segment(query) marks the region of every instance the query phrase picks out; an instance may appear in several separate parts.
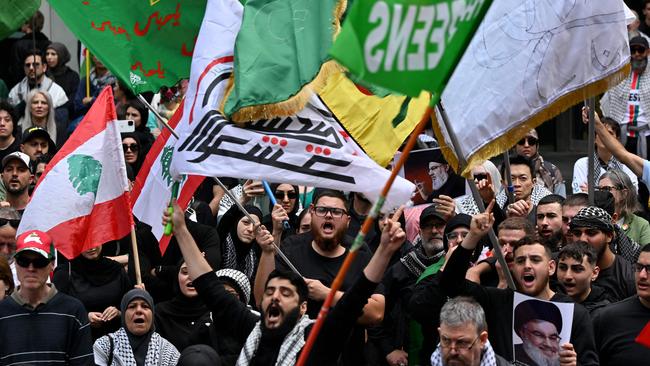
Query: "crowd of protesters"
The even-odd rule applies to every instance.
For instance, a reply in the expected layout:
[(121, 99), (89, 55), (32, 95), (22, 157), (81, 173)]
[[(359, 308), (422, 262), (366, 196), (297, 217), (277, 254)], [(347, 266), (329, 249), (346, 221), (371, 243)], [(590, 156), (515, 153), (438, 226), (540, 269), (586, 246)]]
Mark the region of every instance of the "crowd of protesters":
[[(121, 136), (128, 177), (133, 182), (161, 128), (152, 112), (93, 55), (90, 74), (81, 76), (67, 66), (72, 56), (64, 44), (50, 41), (42, 32), (43, 16), (39, 11), (20, 30), (26, 35), (7, 44), (7, 55), (0, 68), (0, 299), (0, 365), (60, 364), (89, 365), (293, 365), (298, 360), (315, 321), (356, 234), (373, 206), (363, 194), (283, 183), (270, 185), (271, 200), (260, 181), (221, 178), (228, 193), (210, 177), (198, 188), (187, 210), (160, 213), (163, 223), (173, 223), (174, 233), (164, 254), (149, 226), (134, 217), (139, 256), (133, 254), (130, 236), (95, 247), (70, 260), (56, 253), (56, 238), (37, 229), (16, 235), (26, 204), (46, 165), (75, 129), (104, 87), (113, 87), (118, 119), (132, 120), (136, 129)], [(594, 178), (588, 178), (589, 157), (576, 160), (570, 183), (557, 166), (540, 155), (540, 137), (534, 128), (512, 147), (508, 164), (483, 161), (470, 171), (479, 196), (463, 191), (464, 182), (438, 154), (426, 164), (431, 183), (419, 185), (412, 199), (427, 201), (414, 207), (412, 203), (379, 217), (348, 270), (306, 363), (310, 365), (640, 365), (650, 358), (650, 205), (645, 194), (650, 186), (649, 142), (650, 87), (646, 80), (650, 23), (643, 20), (629, 26), (632, 74), (601, 97), (596, 122)], [(164, 118), (171, 118), (187, 88), (187, 81), (145, 97)], [(575, 304), (564, 319), (553, 303)], [(650, 20), (650, 0), (645, 0), (643, 14)], [(524, 302), (514, 303), (519, 293), (529, 297)], [(594, 197), (587, 196), (588, 185), (596, 187)], [(143, 282), (136, 285), (136, 266)], [(584, 109), (582, 118), (587, 124), (589, 111)]]

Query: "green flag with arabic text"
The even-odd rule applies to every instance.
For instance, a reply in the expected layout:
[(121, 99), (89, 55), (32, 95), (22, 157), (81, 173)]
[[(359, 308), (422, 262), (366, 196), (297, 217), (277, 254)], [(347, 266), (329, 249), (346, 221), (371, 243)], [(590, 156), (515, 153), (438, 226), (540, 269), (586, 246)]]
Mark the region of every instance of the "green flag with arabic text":
[(390, 89), (396, 92), (417, 97), (423, 89), (439, 96), (446, 83), (490, 5), (492, 0), (355, 0), (349, 12), (339, 35), (330, 52), (333, 57), (363, 81)]
[(205, 10), (207, 0), (74, 0), (48, 0), (67, 26), (106, 66), (137, 94), (147, 91), (157, 92), (161, 86), (171, 86), (183, 78), (188, 78), (194, 45)]

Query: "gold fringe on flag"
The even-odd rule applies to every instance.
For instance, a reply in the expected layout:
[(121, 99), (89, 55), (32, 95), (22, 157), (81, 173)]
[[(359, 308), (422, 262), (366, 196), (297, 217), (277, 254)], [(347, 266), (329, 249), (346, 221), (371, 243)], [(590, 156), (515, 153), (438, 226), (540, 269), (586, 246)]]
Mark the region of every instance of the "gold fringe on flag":
[[(343, 71), (343, 68), (334, 61), (330, 60), (323, 63), (320, 68), (318, 73), (313, 80), (305, 85), (291, 97), (281, 102), (242, 107), (230, 116), (230, 120), (240, 125), (250, 121), (288, 116), (295, 114), (304, 108), (312, 94), (320, 92), (325, 86), (328, 79), (332, 74)], [(347, 7), (347, 0), (339, 0), (333, 11), (332, 26), (333, 31), (332, 38), (335, 40), (341, 29), (340, 21)], [(233, 89), (235, 81), (235, 73), (232, 73), (230, 77), (219, 109), (223, 112), (225, 109), (225, 104), (229, 97)]]
[[(518, 125), (513, 127), (503, 135), (483, 146), (469, 157), (466, 166), (462, 167), (461, 175), (467, 178), (471, 176), (471, 169), (484, 161), (504, 152), (511, 148), (531, 130), (587, 98), (594, 97), (606, 91), (624, 80), (629, 74), (632, 66), (628, 63), (608, 76), (564, 95), (538, 113)], [(459, 172), (459, 160), (454, 151), (447, 143), (444, 138), (437, 117), (432, 113), (433, 130), (440, 144), (443, 156), (455, 172)]]

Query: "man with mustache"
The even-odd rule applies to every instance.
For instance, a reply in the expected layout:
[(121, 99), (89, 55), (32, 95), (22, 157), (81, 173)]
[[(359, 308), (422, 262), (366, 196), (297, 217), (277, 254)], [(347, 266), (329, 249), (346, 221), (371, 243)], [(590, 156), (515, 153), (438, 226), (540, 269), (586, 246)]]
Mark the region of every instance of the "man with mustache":
[(549, 302), (545, 302), (534, 299), (521, 302), (517, 305), (514, 312), (514, 330), (521, 339), (523, 343), (515, 345), (515, 358), (517, 362), (532, 366), (549, 366), (560, 365), (560, 333), (562, 330), (562, 316), (557, 306)]
[[(302, 349), (304, 342), (314, 323), (307, 315), (307, 299), (312, 291), (302, 277), (292, 272), (273, 270), (267, 279), (261, 301), (262, 318), (251, 313), (246, 306), (235, 299), (225, 290), (208, 263), (204, 258), (186, 228), (182, 211), (177, 204), (172, 217), (165, 211), (164, 222), (173, 221), (175, 235), (197, 292), (212, 311), (214, 321), (229, 330), (234, 336), (246, 342), (239, 356), (238, 365), (294, 365)], [(339, 297), (337, 305), (329, 314), (307, 364), (314, 365), (330, 365), (336, 362), (341, 349), (349, 338), (349, 334), (366, 303), (381, 279), (391, 257), (405, 241), (405, 234), (397, 221), (390, 221), (382, 236), (378, 249), (363, 270), (356, 277), (354, 282), (345, 295)], [(324, 248), (332, 248), (338, 245), (336, 239), (342, 237), (335, 232), (346, 229), (344, 224), (340, 227), (324, 222), (332, 219), (332, 215), (342, 217), (342, 208), (338, 206), (336, 193), (324, 193), (315, 199), (312, 209), (320, 215), (325, 207), (325, 216), (316, 216), (320, 219), (320, 241)], [(263, 226), (257, 234), (264, 251), (271, 251), (273, 237)]]
[(600, 100), (600, 104), (603, 115), (612, 118), (620, 123), (622, 128), (623, 143), (626, 149), (644, 159), (648, 159), (647, 138), (649, 134), (648, 115), (650, 111), (650, 73), (645, 72), (648, 64), (649, 45), (648, 40), (641, 36), (636, 36), (629, 41), (632, 71), (626, 79), (608, 91)]
[(21, 215), (29, 201), (29, 187), (33, 180), (33, 175), (30, 170), (29, 164), (30, 160), (29, 156), (21, 152), (14, 152), (4, 157), (2, 161), (2, 172), (1, 176), (3, 184), (6, 188), (6, 194), (5, 201), (1, 204), (16, 209)]
[[(349, 250), (350, 242), (346, 234), (350, 220), (346, 197), (342, 192), (328, 189), (319, 189), (316, 193), (309, 209), (312, 219), (310, 232), (287, 237), (282, 244), (282, 250), (286, 256), (304, 278), (308, 286), (309, 291), (306, 311), (310, 318), (315, 319)], [(351, 340), (346, 343), (343, 357), (346, 364), (360, 364), (364, 362), (362, 352), (358, 351), (364, 342), (364, 327), (378, 324), (383, 320), (385, 301), (384, 296), (380, 288), (367, 302)], [(267, 276), (275, 269), (290, 271), (289, 267), (279, 256), (275, 256), (273, 247), (263, 247), (255, 280), (255, 297), (258, 304), (263, 295)], [(333, 306), (350, 289), (373, 254), (365, 243), (359, 250), (355, 261), (352, 265), (339, 291), (334, 299)]]
[(465, 194), (465, 187), (463, 178), (455, 174), (447, 162), (446, 162), (439, 149), (431, 151), (432, 157), (428, 164), (428, 174), (431, 179), (431, 192), (426, 199), (427, 203), (433, 202), (433, 199), (443, 196), (447, 196), (453, 198), (458, 197)]
[(650, 358), (650, 348), (648, 348), (647, 337), (641, 337), (642, 332), (650, 320), (650, 246), (644, 246), (634, 266), (635, 274), (636, 295), (602, 308), (596, 311), (593, 318), (593, 323), (596, 342), (602, 365), (639, 365), (646, 364)]
[(562, 229), (562, 204), (564, 199), (561, 195), (552, 194), (541, 199), (538, 204), (536, 210), (536, 225), (538, 234), (544, 245), (549, 246), (553, 252), (557, 252), (565, 244), (563, 239), (564, 237)]

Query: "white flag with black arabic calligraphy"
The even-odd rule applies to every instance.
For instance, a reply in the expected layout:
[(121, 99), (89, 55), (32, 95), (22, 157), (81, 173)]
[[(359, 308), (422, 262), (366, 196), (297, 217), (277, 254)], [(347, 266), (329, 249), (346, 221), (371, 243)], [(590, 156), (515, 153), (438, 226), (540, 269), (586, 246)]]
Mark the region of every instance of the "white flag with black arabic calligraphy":
[[(313, 95), (305, 108), (296, 115), (252, 122), (243, 128), (225, 119), (223, 115), (215, 110), (206, 111), (201, 118), (195, 118), (194, 123), (182, 131), (179, 141), (176, 145), (171, 170), (173, 174), (193, 174), (211, 176), (217, 175), (248, 179), (261, 179), (278, 183), (289, 183), (363, 193), (371, 201), (376, 201), (390, 173), (370, 159), (346, 132), (333, 115), (317, 96)], [(414, 184), (397, 176), (384, 205), (385, 210), (395, 208), (408, 201), (415, 189)]]

